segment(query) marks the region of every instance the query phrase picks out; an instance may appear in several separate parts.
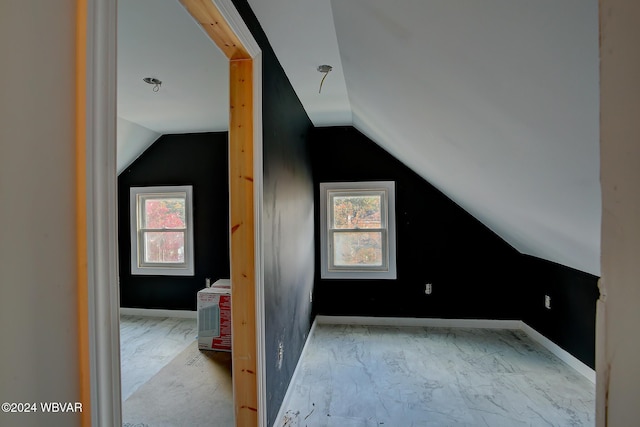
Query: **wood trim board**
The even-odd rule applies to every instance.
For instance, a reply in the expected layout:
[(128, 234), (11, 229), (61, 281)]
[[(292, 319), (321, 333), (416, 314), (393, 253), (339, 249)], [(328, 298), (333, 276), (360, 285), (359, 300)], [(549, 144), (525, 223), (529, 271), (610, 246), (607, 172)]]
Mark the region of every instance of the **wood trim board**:
[(230, 121), (229, 144), (231, 249), (232, 327), (232, 349), (235, 416), (237, 426), (257, 426), (258, 407), (256, 374), (257, 370), (256, 325), (254, 228), (253, 159), (253, 116), (252, 99), (253, 73), (252, 60), (230, 60)]
[(77, 302), (79, 378), (80, 400), (83, 404), (83, 410), (81, 414), (81, 426), (91, 426), (91, 399), (89, 323), (88, 300), (88, 293), (87, 218), (86, 148), (87, 140), (86, 136), (87, 126), (86, 103), (87, 65), (87, 0), (77, 0), (76, 7), (76, 52), (75, 56), (76, 68), (76, 126), (75, 130), (76, 178), (76, 224), (77, 258), (76, 262), (77, 288)]
[(117, 255), (116, 192), (116, 53), (117, 3), (112, 0), (77, 0), (76, 5), (76, 103), (76, 182), (77, 286), (78, 354), (79, 395), (83, 405), (80, 424), (84, 426), (112, 426), (121, 424), (119, 323), (119, 300)]
[(229, 138), (230, 232), (230, 273), (232, 294), (231, 305), (232, 327), (232, 374), (234, 387), (234, 413), (236, 426), (257, 426), (262, 418), (258, 404), (258, 364), (256, 302), (256, 241), (254, 175), (254, 157), (253, 60), (249, 50), (254, 51), (255, 47), (246, 48), (216, 4), (210, 0), (179, 0), (185, 8), (227, 57), (230, 62), (230, 115)]

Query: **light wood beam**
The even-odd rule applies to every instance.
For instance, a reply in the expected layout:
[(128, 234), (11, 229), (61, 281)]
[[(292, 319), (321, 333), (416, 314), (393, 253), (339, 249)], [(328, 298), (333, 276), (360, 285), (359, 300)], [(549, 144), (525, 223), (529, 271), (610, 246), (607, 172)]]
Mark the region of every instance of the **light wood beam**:
[(253, 61), (250, 55), (224, 18), (212, 0), (179, 0), (186, 9), (230, 60), (230, 114), (229, 139), (230, 231), (230, 267), (232, 298), (231, 302), (232, 330), (232, 372), (233, 380), (235, 425), (241, 427), (254, 427), (258, 425), (257, 357), (255, 288), (256, 284), (255, 257), (254, 178), (253, 137)]
[(254, 231), (253, 124), (253, 81), (253, 60), (233, 60), (230, 64), (230, 119), (229, 140), (230, 178), (231, 270), (232, 296), (232, 350), (235, 411), (236, 426), (257, 426), (258, 407), (257, 400), (257, 369), (255, 279)]
[(230, 60), (239, 59), (252, 59), (239, 39), (235, 34), (212, 0), (179, 0), (182, 4), (196, 21), (201, 25), (204, 30), (222, 51)]

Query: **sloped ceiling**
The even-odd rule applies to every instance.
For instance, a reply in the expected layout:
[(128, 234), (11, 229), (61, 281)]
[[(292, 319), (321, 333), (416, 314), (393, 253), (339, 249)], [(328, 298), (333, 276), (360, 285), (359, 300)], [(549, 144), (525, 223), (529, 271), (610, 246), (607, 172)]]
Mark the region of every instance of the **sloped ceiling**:
[(117, 116), (117, 173), (119, 174), (145, 151), (153, 142), (159, 138), (161, 134), (150, 130), (142, 126)]
[[(352, 125), (420, 174), (521, 252), (598, 275), (600, 247), (598, 34), (598, 0), (547, 0), (527, 1), (499, 0), (394, 0), (248, 0), (307, 112), (316, 126)], [(228, 68), (226, 60), (175, 0), (119, 0), (118, 110), (120, 118), (156, 134), (227, 129)], [(148, 75), (164, 80), (160, 92), (154, 93), (141, 80)], [(323, 63), (333, 66), (318, 94), (321, 75), (315, 68)], [(139, 129), (131, 134), (150, 135)]]
[[(504, 0), (463, 1), (415, 0), (318, 0), (302, 2), (295, 0), (250, 1), (292, 83), (315, 125), (335, 125), (325, 119), (327, 106), (337, 102), (340, 110), (350, 109), (353, 125), (429, 181), (521, 252), (599, 275), (600, 232), (598, 38), (598, 9), (597, 0), (543, 0), (532, 2)], [(316, 90), (321, 77), (314, 67), (323, 63), (335, 65), (319, 95)], [(333, 94), (345, 85), (349, 103)]]

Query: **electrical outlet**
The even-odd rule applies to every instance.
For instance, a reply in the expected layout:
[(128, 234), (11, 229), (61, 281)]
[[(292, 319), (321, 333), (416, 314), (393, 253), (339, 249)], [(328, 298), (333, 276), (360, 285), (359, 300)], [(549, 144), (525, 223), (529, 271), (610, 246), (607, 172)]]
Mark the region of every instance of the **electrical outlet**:
[(425, 291), (424, 291), (426, 295), (430, 295), (432, 292), (432, 285), (431, 283), (427, 283), (425, 286)]
[(312, 303), (313, 301), (313, 291), (310, 291), (309, 294), (309, 302)]
[(545, 295), (545, 297), (544, 304), (546, 309), (551, 309), (551, 297), (549, 295)]

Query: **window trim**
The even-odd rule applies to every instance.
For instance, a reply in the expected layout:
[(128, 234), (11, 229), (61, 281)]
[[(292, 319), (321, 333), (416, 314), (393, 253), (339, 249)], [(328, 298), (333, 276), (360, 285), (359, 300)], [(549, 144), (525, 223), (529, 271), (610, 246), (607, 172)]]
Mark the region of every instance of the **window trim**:
[[(195, 272), (194, 261), (194, 236), (193, 212), (192, 185), (184, 186), (130, 187), (130, 223), (131, 245), (131, 275), (185, 276), (194, 276)], [(142, 196), (156, 195), (170, 197), (185, 195), (185, 218), (186, 226), (184, 230), (185, 246), (184, 263), (176, 264), (146, 264), (141, 262), (142, 256), (141, 225), (141, 210), (138, 202)]]
[[(380, 279), (393, 280), (397, 278), (396, 265), (395, 205), (395, 181), (361, 181), (359, 182), (342, 182), (320, 183), (320, 217), (321, 275), (321, 279)], [(376, 229), (366, 229), (372, 231), (382, 231), (383, 251), (383, 266), (361, 267), (333, 266), (333, 252), (331, 248), (331, 238), (337, 232), (329, 227), (332, 216), (330, 198), (332, 192), (345, 192), (360, 193), (383, 192), (383, 199), (381, 215), (382, 219), (386, 221), (386, 228)], [(346, 232), (342, 230), (338, 232)]]

